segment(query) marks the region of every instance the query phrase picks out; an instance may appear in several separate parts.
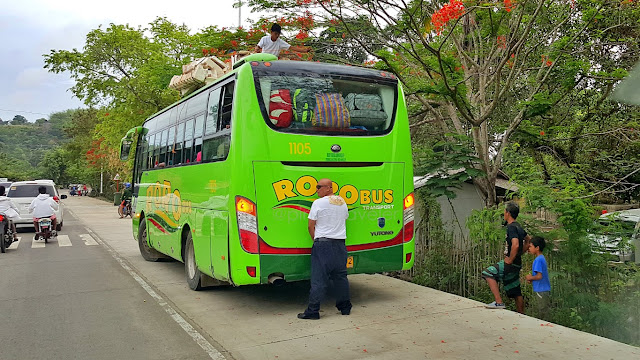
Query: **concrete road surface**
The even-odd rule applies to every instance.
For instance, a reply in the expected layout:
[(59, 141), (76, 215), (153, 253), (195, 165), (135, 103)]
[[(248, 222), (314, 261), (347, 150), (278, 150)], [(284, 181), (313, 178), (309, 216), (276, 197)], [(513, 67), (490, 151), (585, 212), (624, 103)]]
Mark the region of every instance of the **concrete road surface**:
[[(221, 287), (195, 292), (188, 289), (182, 264), (178, 262), (145, 262), (139, 254), (137, 244), (132, 235), (130, 220), (118, 220), (115, 206), (92, 198), (83, 197), (66, 199), (67, 209), (81, 217), (81, 221), (100, 245), (90, 248), (92, 256), (83, 264), (94, 267), (70, 276), (70, 283), (85, 283), (89, 295), (92, 289), (116, 304), (104, 304), (105, 309), (94, 308), (97, 313), (122, 307), (125, 314), (117, 318), (124, 328), (152, 323), (157, 333), (144, 333), (145, 341), (133, 341), (128, 334), (117, 354), (133, 354), (122, 358), (133, 358), (140, 350), (131, 343), (157, 345), (156, 351), (146, 348), (149, 354), (170, 356), (182, 352), (176, 344), (191, 344), (193, 352), (203, 351), (212, 359), (494, 359), (499, 358), (640, 359), (640, 349), (604, 338), (548, 323), (509, 311), (485, 309), (477, 302), (381, 275), (350, 275), (353, 308), (351, 316), (342, 316), (333, 306), (331, 297), (324, 303), (319, 321), (299, 320), (295, 316), (305, 308), (308, 294), (308, 282), (291, 283), (281, 287), (263, 286)], [(74, 301), (74, 306), (49, 315), (55, 319), (41, 322), (52, 329), (59, 328), (69, 331), (65, 336), (73, 338), (81, 332), (66, 324), (70, 320), (88, 315), (90, 300), (83, 297)], [(155, 301), (149, 305), (149, 297), (140, 291), (133, 297), (110, 279), (126, 278), (128, 273)], [(115, 263), (130, 269), (126, 272), (113, 270), (97, 280), (98, 273), (106, 273), (98, 264), (110, 270)], [(139, 306), (140, 299), (147, 299), (146, 312), (129, 313)], [(22, 348), (33, 337), (22, 332), (18, 337)], [(32, 303), (24, 313), (35, 312), (41, 316), (47, 315)], [(134, 292), (135, 283), (128, 281), (126, 291)], [(40, 338), (47, 332), (44, 326), (37, 329)], [(81, 264), (69, 264), (80, 270)], [(171, 337), (166, 337), (167, 329), (171, 329)], [(182, 330), (176, 332), (176, 323)], [(89, 331), (104, 332), (93, 328)]]
[(46, 244), (42, 241), (34, 241), (33, 229), (24, 229), (19, 233), (20, 241), (12, 244), (5, 254), (0, 254), (0, 359), (184, 359), (209, 359), (209, 355), (194, 343), (190, 337), (163, 309), (91, 235), (72, 213), (66, 212), (64, 220), (64, 226), (58, 237)]

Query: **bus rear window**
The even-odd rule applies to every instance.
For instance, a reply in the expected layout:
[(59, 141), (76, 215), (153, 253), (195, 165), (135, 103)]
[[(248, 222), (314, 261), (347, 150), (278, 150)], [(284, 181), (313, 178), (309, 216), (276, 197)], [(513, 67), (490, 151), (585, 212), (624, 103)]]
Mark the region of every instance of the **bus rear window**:
[(268, 125), (276, 131), (311, 134), (364, 136), (385, 134), (391, 130), (394, 120), (397, 93), (395, 85), (364, 79), (352, 79), (341, 76), (311, 74), (307, 76), (297, 74), (276, 73), (272, 74), (255, 74), (258, 97), (263, 115)]

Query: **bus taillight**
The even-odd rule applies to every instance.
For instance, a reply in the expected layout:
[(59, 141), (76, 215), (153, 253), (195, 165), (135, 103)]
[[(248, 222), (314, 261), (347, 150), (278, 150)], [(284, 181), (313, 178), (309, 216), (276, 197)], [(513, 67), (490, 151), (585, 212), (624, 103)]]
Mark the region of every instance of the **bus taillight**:
[(255, 278), (257, 274), (256, 267), (254, 266), (247, 266), (246, 269), (247, 269), (247, 273), (250, 277), (254, 277)]
[(250, 200), (240, 196), (236, 196), (236, 211), (239, 235), (242, 248), (247, 252), (257, 254), (258, 252), (258, 244), (257, 223), (256, 208), (255, 204)]
[(408, 242), (412, 240), (414, 231), (414, 207), (415, 201), (413, 192), (404, 198), (403, 207), (403, 241)]

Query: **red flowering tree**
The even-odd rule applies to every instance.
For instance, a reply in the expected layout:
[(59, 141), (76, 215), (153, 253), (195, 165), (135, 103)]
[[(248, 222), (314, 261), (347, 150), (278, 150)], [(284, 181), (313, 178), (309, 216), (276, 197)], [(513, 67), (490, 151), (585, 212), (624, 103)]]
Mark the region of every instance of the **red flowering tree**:
[[(533, 134), (545, 131), (544, 140), (550, 139), (553, 133), (544, 119), (565, 104), (565, 109), (571, 105), (575, 97), (585, 96), (597, 98), (608, 94), (611, 86), (623, 76), (631, 61), (639, 56), (637, 41), (631, 40), (640, 27), (636, 19), (640, 14), (637, 3), (610, 3), (592, 0), (494, 0), (487, 2), (472, 0), (407, 1), (401, 2), (359, 0), (324, 1), (312, 0), (296, 0), (282, 1), (250, 0), (250, 4), (257, 9), (286, 15), (310, 11), (317, 22), (327, 29), (340, 27), (346, 38), (357, 42), (377, 68), (394, 72), (402, 82), (413, 105), (412, 130), (415, 144), (433, 142), (433, 134), (455, 133), (469, 136), (485, 176), (473, 180), (490, 206), (496, 202), (495, 183), (505, 151), (521, 134), (523, 125), (537, 124), (538, 128)], [(600, 110), (592, 106), (578, 117), (588, 119)], [(338, 36), (333, 47), (341, 47), (344, 43)], [(593, 85), (597, 87), (597, 91), (583, 91)], [(354, 22), (361, 18), (367, 21)]]

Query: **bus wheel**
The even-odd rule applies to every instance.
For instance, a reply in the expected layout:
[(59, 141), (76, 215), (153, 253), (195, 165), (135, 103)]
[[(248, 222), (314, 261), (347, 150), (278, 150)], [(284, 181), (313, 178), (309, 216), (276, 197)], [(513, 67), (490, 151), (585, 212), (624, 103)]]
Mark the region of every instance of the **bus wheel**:
[(185, 271), (188, 284), (191, 289), (197, 291), (202, 288), (201, 283), (201, 273), (197, 267), (195, 258), (195, 254), (192, 237), (190, 232), (188, 232), (185, 247), (185, 255), (184, 257)]
[(142, 218), (140, 224), (138, 234), (139, 249), (142, 256), (146, 261), (150, 261), (155, 262), (164, 257), (164, 256), (154, 249), (149, 247), (147, 239), (148, 234), (146, 226), (146, 219)]

